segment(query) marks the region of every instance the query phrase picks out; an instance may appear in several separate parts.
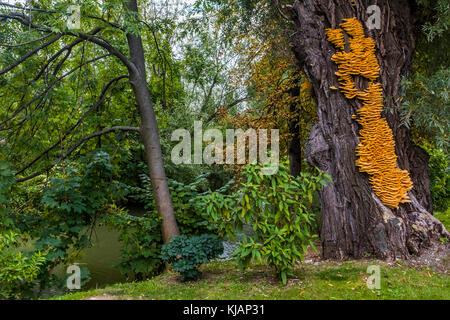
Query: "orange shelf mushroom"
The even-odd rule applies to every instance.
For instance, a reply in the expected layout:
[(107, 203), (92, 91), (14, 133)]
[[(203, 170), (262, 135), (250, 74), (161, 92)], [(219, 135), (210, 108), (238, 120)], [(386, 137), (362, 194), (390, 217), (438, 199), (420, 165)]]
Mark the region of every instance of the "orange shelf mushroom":
[[(362, 25), (356, 18), (344, 19), (340, 25), (343, 29), (326, 29), (327, 38), (339, 51), (331, 57), (338, 67), (337, 75), (340, 90), (347, 99), (359, 99), (362, 103), (362, 107), (357, 110), (357, 115), (351, 116), (361, 124), (360, 137), (360, 143), (356, 149), (357, 159), (356, 164), (361, 172), (366, 172), (371, 176), (369, 180), (375, 193), (385, 205), (391, 208), (397, 208), (400, 203), (410, 202), (407, 192), (412, 189), (413, 185), (408, 172), (397, 167), (397, 157), (395, 153), (395, 143), (392, 132), (386, 120), (381, 117), (383, 106), (383, 94), (381, 84), (375, 82), (381, 72), (375, 53), (375, 42), (369, 37), (365, 37)], [(369, 80), (368, 87), (363, 91), (357, 89), (353, 77), (361, 76)], [(348, 44), (349, 52), (345, 51), (344, 30), (349, 37)]]

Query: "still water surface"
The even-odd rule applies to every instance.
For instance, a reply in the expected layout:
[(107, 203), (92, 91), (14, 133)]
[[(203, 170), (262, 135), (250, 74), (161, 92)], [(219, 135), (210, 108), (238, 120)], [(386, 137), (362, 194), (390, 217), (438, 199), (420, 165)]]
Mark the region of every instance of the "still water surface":
[[(120, 232), (105, 225), (97, 225), (92, 233), (91, 238), (92, 246), (81, 251), (80, 255), (75, 262), (81, 264), (80, 267), (87, 267), (90, 273), (90, 278), (89, 282), (83, 285), (81, 289), (84, 290), (96, 288), (101, 288), (111, 284), (122, 282), (126, 282), (126, 277), (120, 273), (120, 269), (111, 267), (120, 263), (121, 259), (121, 253), (120, 251), (122, 244), (118, 239)], [(59, 265), (54, 269), (53, 273), (61, 278), (65, 276), (68, 265)], [(145, 209), (141, 208), (128, 208), (129, 214), (137, 216), (141, 216), (145, 213)], [(42, 297), (46, 297), (64, 293), (54, 289), (44, 290)], [(33, 250), (33, 244), (30, 242), (18, 249), (23, 250)]]

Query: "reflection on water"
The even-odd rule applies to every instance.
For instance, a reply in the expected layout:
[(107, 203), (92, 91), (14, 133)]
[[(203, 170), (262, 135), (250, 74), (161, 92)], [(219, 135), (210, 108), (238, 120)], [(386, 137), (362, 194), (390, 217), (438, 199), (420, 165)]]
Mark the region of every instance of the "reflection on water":
[[(81, 267), (85, 267), (89, 270), (91, 279), (88, 283), (82, 286), (82, 290), (87, 289), (95, 288), (118, 282), (122, 282), (126, 280), (125, 276), (121, 274), (118, 268), (112, 268), (112, 265), (120, 264), (121, 256), (120, 250), (121, 248), (121, 244), (118, 240), (119, 232), (106, 226), (96, 226), (91, 238), (92, 247), (85, 249), (81, 252), (80, 258), (75, 261), (81, 264)], [(54, 272), (59, 277), (64, 277), (68, 266), (58, 266)]]
[[(82, 250), (80, 258), (75, 262), (82, 263), (81, 267), (85, 267), (89, 270), (91, 278), (89, 282), (82, 286), (82, 290), (103, 287), (110, 284), (126, 281), (126, 277), (120, 273), (119, 268), (112, 268), (112, 265), (116, 265), (120, 263), (121, 259), (121, 242), (118, 241), (119, 231), (115, 230), (103, 225), (97, 225), (94, 229), (91, 239), (92, 247)], [(140, 207), (128, 207), (128, 213), (135, 216), (141, 216), (147, 211)], [(60, 266), (59, 268), (55, 268), (55, 274), (58, 276), (64, 276), (68, 266)]]

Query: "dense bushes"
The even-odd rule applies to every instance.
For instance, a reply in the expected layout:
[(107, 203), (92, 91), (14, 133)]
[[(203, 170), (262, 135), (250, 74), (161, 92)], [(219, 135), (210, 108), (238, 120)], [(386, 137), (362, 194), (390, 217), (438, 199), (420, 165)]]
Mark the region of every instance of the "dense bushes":
[(33, 281), (37, 279), (40, 269), (45, 261), (45, 257), (43, 253), (37, 252), (33, 254), (27, 255), (17, 251), (16, 247), (18, 243), (18, 236), (13, 232), (0, 233), (0, 298), (13, 299), (22, 298), (27, 293), (31, 294), (33, 285)]
[(239, 247), (234, 254), (241, 268), (245, 268), (252, 259), (260, 262), (264, 261), (275, 269), (278, 276), (286, 283), (288, 274), (290, 276), (293, 266), (302, 259), (308, 245), (314, 248), (312, 240), (315, 236), (312, 232), (314, 218), (312, 212), (313, 196), (314, 192), (324, 186), (330, 177), (320, 172), (316, 174), (303, 173), (297, 178), (290, 176), (287, 164), (285, 163), (280, 166), (279, 172), (275, 175), (262, 175), (260, 165), (249, 165), (243, 173), (245, 178), (235, 193), (228, 195), (217, 192), (203, 196), (204, 205), (212, 220), (219, 225), (221, 235), (233, 238), (246, 225), (251, 225), (255, 234), (251, 236), (244, 235)]
[(15, 184), (15, 179), (14, 172), (10, 168), (10, 164), (4, 161), (0, 161), (0, 232), (10, 229), (13, 225), (13, 220), (9, 217), (10, 211), (9, 207), (11, 195), (10, 196), (11, 187)]
[(37, 279), (41, 267), (45, 261), (45, 254), (38, 252), (32, 254), (21, 253), (17, 248), (19, 241), (18, 235), (14, 230), (16, 229), (11, 216), (12, 213), (9, 207), (11, 196), (11, 188), (15, 183), (15, 178), (14, 173), (7, 162), (0, 161), (0, 298), (12, 299), (15, 298), (21, 298), (30, 293), (34, 284), (33, 281)]
[[(145, 206), (146, 213), (140, 217), (129, 215), (127, 211), (113, 206), (104, 221), (108, 224), (113, 226), (121, 232), (119, 238), (123, 242), (121, 262), (118, 266), (122, 273), (133, 279), (144, 279), (160, 273), (165, 267), (160, 255), (162, 244), (162, 239), (160, 227), (161, 218), (157, 214), (150, 178), (145, 174), (141, 174), (142, 187), (136, 187), (128, 186), (129, 196)], [(199, 205), (198, 200), (201, 194), (199, 188), (206, 178), (206, 175), (200, 175), (192, 183), (188, 184), (169, 179), (169, 186), (179, 227), (182, 234), (190, 236), (204, 234), (210, 232), (215, 232), (216, 228), (214, 224), (210, 223)]]
[[(199, 200), (203, 193), (200, 192), (200, 185), (205, 182), (208, 174), (200, 175), (190, 184), (186, 184), (168, 178), (168, 182), (175, 213), (177, 218), (177, 222), (181, 233), (188, 235), (198, 235), (206, 233), (214, 233), (217, 229), (215, 225), (210, 223), (207, 218)], [(154, 200), (150, 178), (146, 174), (141, 174), (142, 187), (130, 187), (131, 197), (141, 202), (149, 212), (156, 212), (156, 204)]]
[[(53, 172), (53, 177), (48, 179), (33, 198), (33, 203), (23, 199), (21, 207), (16, 209), (11, 216), (14, 220), (14, 225), (18, 230), (23, 238), (31, 240), (35, 249), (46, 254), (46, 260), (40, 269), (38, 277), (41, 290), (49, 286), (56, 287), (65, 285), (64, 279), (57, 278), (51, 271), (58, 265), (73, 262), (78, 256), (80, 251), (90, 246), (89, 228), (94, 228), (99, 218), (105, 210), (107, 204), (123, 196), (124, 191), (120, 184), (114, 181), (115, 170), (110, 161), (109, 154), (99, 150), (80, 158), (76, 163), (65, 163)], [(86, 268), (82, 268), (82, 282), (87, 281), (89, 274)]]
[(112, 205), (108, 213), (103, 220), (109, 225), (120, 231), (119, 239), (122, 243), (121, 256), (121, 261), (116, 267), (120, 268), (121, 273), (126, 275), (130, 279), (134, 279), (141, 280), (153, 276), (162, 272), (164, 265), (160, 258), (162, 239), (160, 228), (161, 219), (155, 211), (146, 213), (144, 216), (138, 217), (128, 214), (129, 213), (125, 210)]
[(205, 234), (204, 235), (196, 236), (189, 238), (185, 235), (171, 237), (171, 241), (163, 245), (161, 255), (162, 259), (166, 262), (170, 263), (174, 269), (180, 273), (180, 281), (197, 280), (201, 274), (198, 268), (202, 263), (205, 263), (223, 253), (223, 243), (217, 236)]
[(449, 206), (450, 196), (450, 180), (449, 163), (448, 158), (444, 152), (440, 149), (432, 146), (428, 144), (423, 145), (423, 146), (429, 155), (430, 189), (433, 202), (433, 211), (446, 211)]

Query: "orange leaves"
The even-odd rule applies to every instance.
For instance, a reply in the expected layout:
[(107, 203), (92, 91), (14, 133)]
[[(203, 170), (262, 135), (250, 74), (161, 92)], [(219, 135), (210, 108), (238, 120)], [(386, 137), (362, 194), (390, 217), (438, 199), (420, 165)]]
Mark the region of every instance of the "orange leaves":
[[(335, 73), (338, 77), (340, 91), (344, 94), (347, 99), (357, 98), (362, 102), (362, 106), (352, 118), (356, 119), (361, 124), (360, 137), (360, 142), (356, 150), (357, 158), (356, 163), (361, 172), (365, 172), (372, 176), (369, 180), (375, 193), (385, 205), (391, 208), (397, 208), (400, 203), (410, 202), (407, 193), (413, 186), (408, 171), (397, 168), (397, 157), (395, 153), (395, 144), (392, 132), (385, 119), (380, 117), (383, 106), (382, 89), (381, 84), (373, 82), (379, 77), (379, 66), (375, 54), (375, 45), (372, 39), (364, 36), (364, 31), (359, 21), (355, 18), (343, 19), (344, 22), (339, 25), (344, 29), (326, 29), (326, 33), (329, 41), (335, 45), (340, 50), (331, 58), (338, 66), (338, 71)], [(353, 80), (353, 76), (361, 76), (369, 80), (368, 88), (363, 91), (357, 89)], [(349, 35), (349, 52), (344, 51), (345, 46), (343, 30)]]

